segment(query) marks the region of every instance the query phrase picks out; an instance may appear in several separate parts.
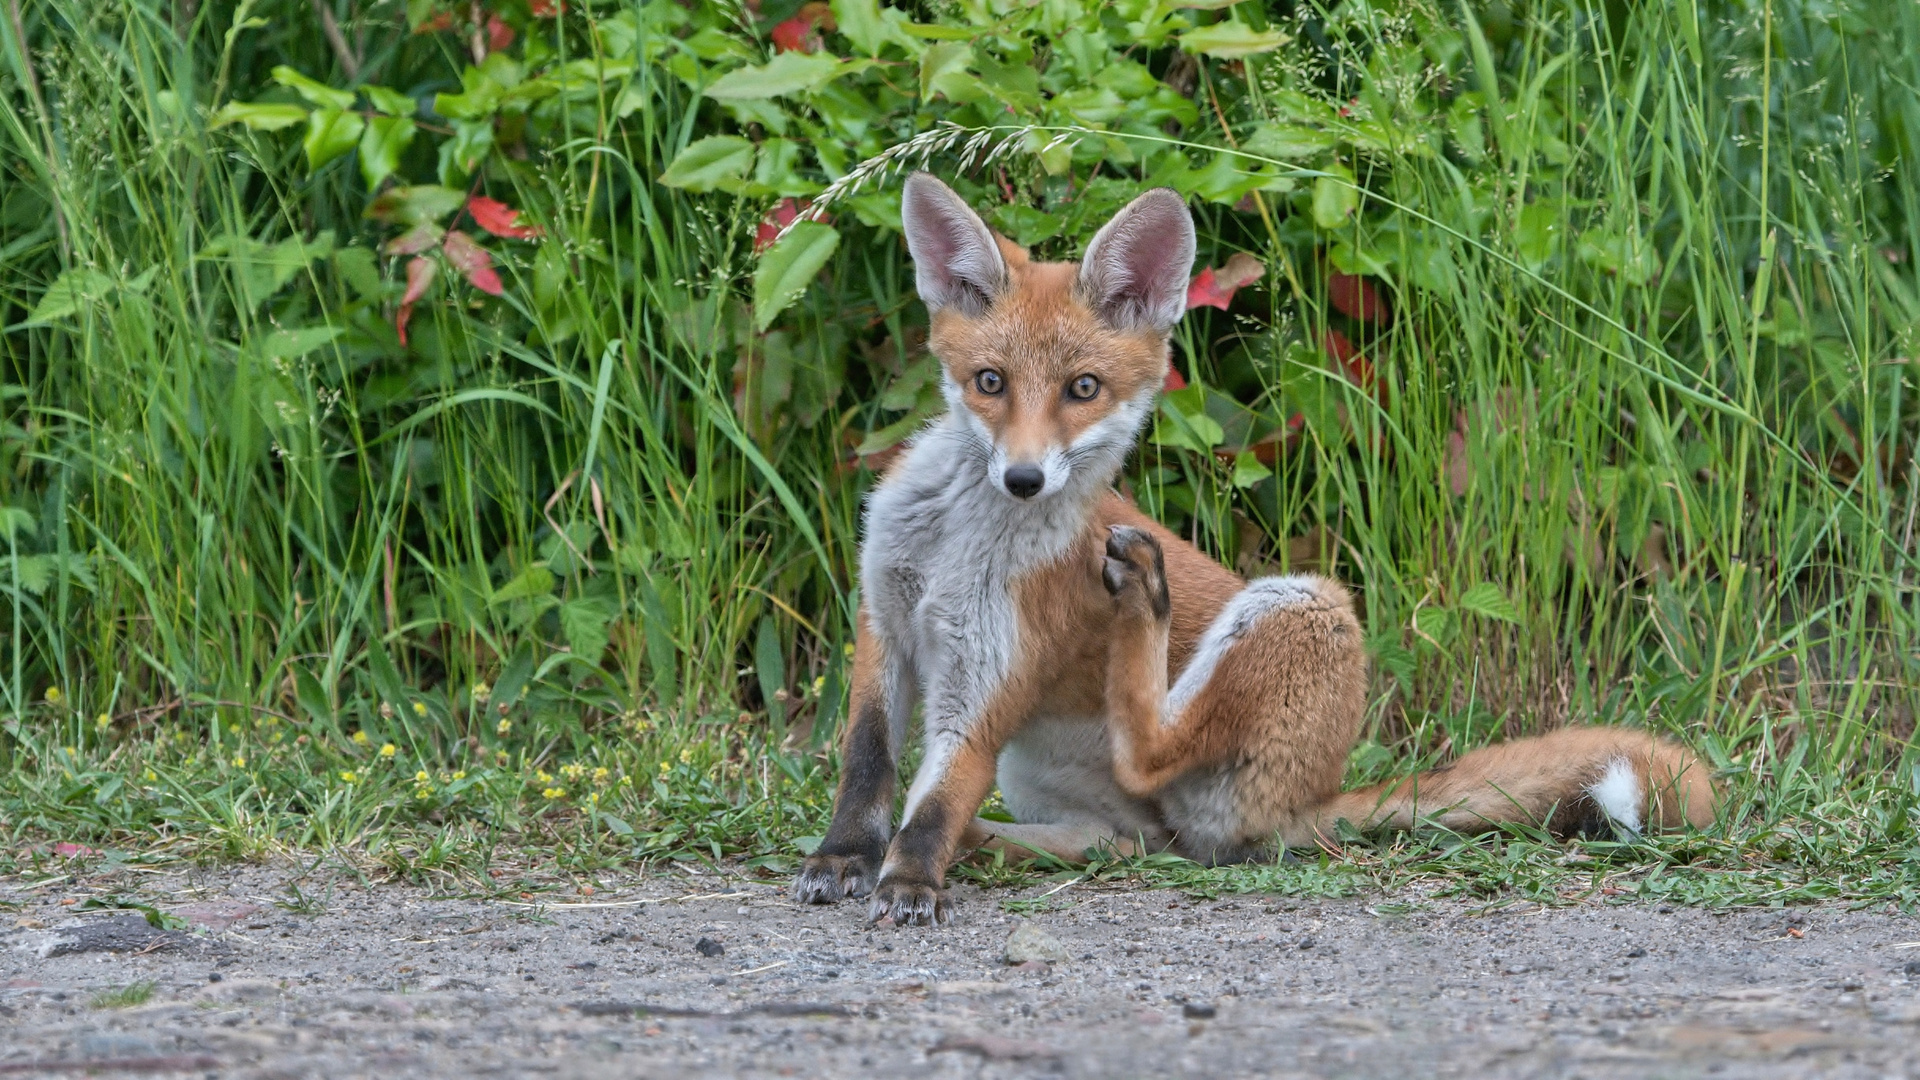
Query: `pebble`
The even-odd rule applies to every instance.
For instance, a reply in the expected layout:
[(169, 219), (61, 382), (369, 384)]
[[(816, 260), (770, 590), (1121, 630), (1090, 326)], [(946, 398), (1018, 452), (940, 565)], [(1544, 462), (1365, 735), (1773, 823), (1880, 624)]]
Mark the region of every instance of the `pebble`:
[(1031, 922), (1021, 922), (1007, 939), (1004, 960), (1012, 966), (1037, 961), (1048, 964), (1065, 962), (1071, 959), (1069, 952), (1058, 940)]
[(709, 937), (703, 936), (697, 940), (694, 946), (695, 950), (703, 956), (711, 958), (722, 957), (725, 953), (725, 946)]

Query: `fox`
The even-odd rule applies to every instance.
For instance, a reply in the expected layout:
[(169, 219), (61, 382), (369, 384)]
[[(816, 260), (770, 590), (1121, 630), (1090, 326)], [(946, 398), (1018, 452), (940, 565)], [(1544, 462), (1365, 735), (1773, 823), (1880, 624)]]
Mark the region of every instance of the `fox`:
[[(1566, 833), (1704, 827), (1714, 820), (1717, 793), (1704, 763), (1677, 742), (1618, 726), (1570, 728), (1478, 749), (1427, 772), (1344, 793), (1341, 779), (1367, 710), (1367, 661), (1352, 595), (1338, 581), (1311, 573), (1243, 579), (1139, 510), (1113, 486), (1167, 379), (1171, 332), (1184, 312), (1197, 235), (1185, 201), (1170, 188), (1145, 191), (1098, 229), (1078, 263), (1033, 261), (935, 176), (921, 171), (905, 180), (900, 214), (948, 410), (910, 440), (866, 498), (849, 706), (830, 827), (795, 876), (791, 895), (813, 905), (867, 896), (869, 922), (941, 926), (953, 920), (945, 873), (964, 851), (1000, 849), (1084, 862), (1095, 849), (1166, 850), (1211, 865), (1272, 858), (1328, 841), (1341, 820), (1360, 830), (1436, 827), (1470, 833), (1520, 823)], [(920, 708), (923, 756), (893, 828), (899, 760), (914, 709)], [(977, 813), (996, 785), (1014, 822), (985, 821)]]

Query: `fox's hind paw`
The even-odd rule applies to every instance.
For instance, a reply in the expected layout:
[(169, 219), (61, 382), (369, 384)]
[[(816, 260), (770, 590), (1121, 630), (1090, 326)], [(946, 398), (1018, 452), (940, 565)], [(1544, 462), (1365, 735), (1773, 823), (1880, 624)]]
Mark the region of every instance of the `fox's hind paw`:
[(1129, 526), (1110, 526), (1102, 568), (1102, 581), (1109, 592), (1120, 603), (1139, 602), (1157, 619), (1166, 619), (1170, 613), (1170, 599), (1164, 571), (1164, 560), (1161, 547), (1152, 535), (1143, 530)]

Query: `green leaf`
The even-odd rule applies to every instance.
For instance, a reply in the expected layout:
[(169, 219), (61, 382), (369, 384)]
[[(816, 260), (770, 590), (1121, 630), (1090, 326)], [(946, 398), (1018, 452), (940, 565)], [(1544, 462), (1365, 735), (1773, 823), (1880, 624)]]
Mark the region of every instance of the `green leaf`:
[(922, 55), (920, 61), (920, 77), (921, 97), (924, 103), (935, 91), (935, 82), (946, 76), (964, 73), (972, 54), (971, 46), (961, 42), (942, 42), (928, 48)]
[(1225, 440), (1225, 432), (1220, 423), (1206, 412), (1203, 389), (1196, 384), (1162, 397), (1150, 441), (1158, 445), (1188, 449), (1201, 454), (1208, 454)]
[(364, 217), (397, 225), (410, 225), (439, 220), (461, 208), (467, 200), (463, 191), (435, 185), (416, 185), (390, 189), (371, 201), (364, 212)]
[(454, 136), (439, 143), (438, 175), (442, 182), (450, 184), (457, 180), (464, 180), (492, 150), (494, 143), (494, 129), (492, 121), (451, 120)]
[(1251, 154), (1271, 158), (1289, 160), (1313, 157), (1332, 148), (1337, 141), (1332, 134), (1299, 125), (1282, 123), (1261, 123), (1242, 144), (1242, 149)]
[(65, 272), (46, 290), (23, 326), (44, 326), (77, 313), (90, 304), (105, 298), (115, 291), (116, 285), (112, 278), (96, 270), (76, 267)]
[(1549, 202), (1536, 202), (1525, 205), (1520, 212), (1514, 234), (1515, 249), (1520, 262), (1531, 272), (1539, 270), (1553, 255), (1557, 248), (1562, 224), (1559, 209)]
[(1457, 605), (1460, 609), (1493, 619), (1516, 624), (1521, 621), (1518, 609), (1505, 595), (1499, 587), (1489, 582), (1483, 582), (1474, 586), (1459, 598)]
[(1277, 49), (1289, 40), (1289, 36), (1277, 29), (1257, 30), (1235, 19), (1225, 21), (1192, 29), (1180, 35), (1179, 40), (1182, 49), (1189, 53), (1201, 53), (1221, 59), (1240, 59)]
[(786, 675), (779, 637), (771, 615), (761, 618), (757, 631), (755, 649), (755, 665), (756, 677), (775, 733), (784, 731), (786, 719), (785, 704), (776, 697), (777, 692), (785, 687)]
[(775, 318), (799, 297), (822, 269), (837, 248), (840, 238), (838, 232), (830, 226), (816, 222), (803, 221), (796, 224), (762, 256), (754, 278), (754, 317), (756, 330), (765, 331)]
[(275, 81), (294, 90), (307, 100), (319, 106), (337, 109), (349, 109), (354, 104), (355, 96), (352, 92), (334, 89), (308, 77), (285, 65), (273, 67), (271, 74)]
[(22, 532), (30, 532), (35, 528), (36, 520), (33, 514), (24, 508), (9, 506), (0, 506), (0, 537), (11, 538)]
[(558, 613), (562, 631), (574, 656), (596, 665), (604, 653), (609, 642), (608, 627), (612, 614), (605, 601), (590, 597), (578, 597), (562, 603)]
[(366, 125), (361, 115), (336, 108), (326, 108), (312, 112), (308, 119), (308, 132), (303, 143), (310, 172), (316, 170), (351, 150), (360, 138)]
[(364, 136), (360, 142), (360, 167), (369, 191), (377, 189), (381, 182), (398, 168), (399, 158), (414, 138), (417, 125), (409, 118), (381, 116), (367, 122)]
[(658, 179), (662, 184), (695, 192), (709, 192), (743, 178), (752, 166), (754, 159), (754, 145), (743, 137), (728, 135), (717, 135), (704, 138), (690, 144), (679, 153)]
[(704, 95), (715, 100), (762, 99), (793, 94), (817, 88), (844, 71), (840, 60), (822, 53), (782, 52), (764, 65), (743, 67), (727, 73), (705, 89)]
[(261, 104), (241, 102), (230, 102), (214, 113), (208, 126), (216, 128), (237, 122), (253, 130), (270, 131), (283, 129), (305, 121), (310, 113), (306, 107), (294, 104)]
[(260, 355), (267, 358), (284, 359), (295, 359), (332, 341), (342, 333), (342, 328), (335, 326), (311, 326), (273, 331), (260, 340), (257, 347)]
[(1353, 182), (1352, 174), (1343, 167), (1335, 165), (1322, 170), (1333, 175), (1317, 178), (1314, 183), (1312, 198), (1312, 212), (1316, 225), (1323, 230), (1333, 230), (1342, 227), (1358, 207), (1359, 193)]
[(876, 0), (832, 0), (831, 7), (839, 32), (862, 52), (871, 57), (877, 57), (883, 45), (893, 42), (911, 54), (921, 46), (905, 29), (906, 17), (899, 9), (880, 6)]
[(553, 574), (545, 565), (535, 563), (493, 592), (489, 602), (495, 604), (551, 594), (556, 580)]
[(1253, 453), (1244, 451), (1235, 456), (1233, 473), (1231, 479), (1232, 485), (1239, 488), (1251, 488), (1272, 475), (1272, 470), (1258, 460)]
[(402, 117), (414, 115), (417, 109), (417, 102), (412, 97), (382, 86), (366, 85), (361, 88), (375, 109), (390, 116)]

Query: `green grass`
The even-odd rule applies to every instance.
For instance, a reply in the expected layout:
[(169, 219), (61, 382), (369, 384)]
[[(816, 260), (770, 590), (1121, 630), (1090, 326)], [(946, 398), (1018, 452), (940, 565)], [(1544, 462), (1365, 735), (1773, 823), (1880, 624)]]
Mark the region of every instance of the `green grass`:
[(89, 999), (89, 1007), (96, 1009), (120, 1009), (134, 1007), (145, 1004), (151, 999), (157, 986), (153, 981), (142, 980), (129, 985), (98, 992)]
[[(0, 870), (42, 870), (65, 839), (135, 860), (325, 855), (462, 890), (530, 887), (631, 860), (726, 859), (778, 875), (825, 825), (844, 700), (858, 506), (871, 477), (850, 451), (913, 413), (917, 308), (897, 234), (836, 205), (839, 248), (768, 336), (750, 330), (754, 231), (776, 191), (696, 192), (655, 182), (690, 142), (713, 133), (766, 135), (652, 66), (528, 115), (520, 153), (496, 153), (472, 181), (545, 225), (541, 241), (486, 241), (506, 283), (497, 301), (457, 285), (423, 299), (404, 347), (391, 326), (405, 281), (350, 158), (308, 171), (299, 134), (211, 125), (228, 101), (300, 100), (268, 77), (282, 63), (344, 88), (372, 81), (424, 99), (460, 90), (464, 37), (410, 33), (395, 11), (332, 5), (358, 58), (353, 79), (301, 0), (249, 4), (265, 25), (234, 30), (236, 6), (44, 2), (0, 38)], [(1919, 687), (1920, 185), (1920, 13), (1892, 0), (1622, 6), (1539, 0), (1526, 6), (1339, 5), (1236, 15), (1287, 30), (1290, 44), (1245, 64), (1201, 63), (1194, 121), (1174, 134), (1149, 124), (1124, 140), (1141, 162), (1185, 148), (1199, 165), (1264, 125), (1307, 125), (1324, 144), (1301, 158), (1246, 144), (1273, 177), (1247, 210), (1195, 194), (1206, 264), (1248, 250), (1272, 270), (1228, 312), (1197, 309), (1179, 331), (1175, 362), (1197, 389), (1172, 406), (1218, 422), (1222, 455), (1186, 447), (1166, 429), (1128, 466), (1140, 503), (1224, 560), (1255, 569), (1314, 561), (1356, 585), (1375, 663), (1373, 709), (1349, 779), (1372, 780), (1507, 735), (1585, 721), (1646, 724), (1700, 747), (1732, 794), (1716, 831), (1622, 846), (1516, 837), (1355, 841), (1327, 860), (1217, 872), (1148, 859), (1099, 869), (1196, 890), (1346, 891), (1409, 886), (1559, 902), (1585, 893), (1701, 904), (1914, 898)], [(1132, 192), (1151, 170), (1074, 158), (1063, 177), (1019, 134), (992, 170), (967, 170), (956, 146), (930, 162), (988, 205), (1013, 197), (1059, 227), (1037, 250), (1071, 256), (1090, 230), (1070, 201), (1098, 175)], [(885, 65), (857, 75), (872, 112), (857, 140), (831, 119), (845, 98), (783, 103), (856, 162), (950, 120), (971, 128), (1058, 129), (1059, 115), (923, 101)], [(590, 21), (651, 9), (605, 2), (517, 30), (580, 50)], [(1381, 324), (1343, 314), (1328, 271), (1365, 273), (1393, 310)], [(1232, 452), (1300, 417), (1264, 478)], [(1364, 353), (1379, 393), (1343, 373), (1330, 332)], [(727, 5), (696, 5), (695, 17), (760, 51)], [(397, 162), (411, 183), (436, 176), (427, 135)], [(69, 312), (34, 321), (56, 280), (73, 290)], [(812, 148), (796, 168), (815, 193), (832, 174)], [(1177, 48), (1127, 51), (1172, 80)], [(982, 881), (1036, 881), (1033, 870), (967, 868)], [(965, 11), (927, 6), (912, 18), (964, 23)], [(767, 3), (760, 34), (796, 4)]]

